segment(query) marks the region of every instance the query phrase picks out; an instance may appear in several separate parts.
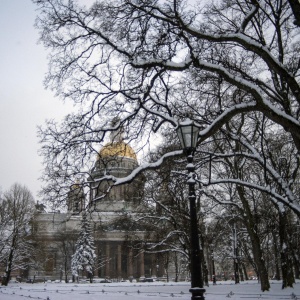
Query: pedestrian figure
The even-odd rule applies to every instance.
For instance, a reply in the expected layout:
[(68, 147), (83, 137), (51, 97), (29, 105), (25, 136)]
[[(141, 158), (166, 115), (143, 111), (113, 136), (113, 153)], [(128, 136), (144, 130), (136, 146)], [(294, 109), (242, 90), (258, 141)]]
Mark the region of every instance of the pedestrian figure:
[(213, 285), (216, 285), (216, 277), (217, 276), (213, 275)]

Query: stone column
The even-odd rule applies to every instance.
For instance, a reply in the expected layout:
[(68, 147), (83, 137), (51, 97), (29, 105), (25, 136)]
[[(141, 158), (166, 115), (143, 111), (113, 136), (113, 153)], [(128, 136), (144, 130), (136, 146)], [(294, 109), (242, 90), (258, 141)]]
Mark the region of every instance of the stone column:
[(118, 277), (121, 277), (122, 275), (122, 251), (121, 251), (122, 249), (120, 244), (118, 245), (117, 246), (117, 271)]
[(150, 276), (155, 277), (157, 277), (156, 258), (156, 254), (151, 254), (151, 269)]
[(145, 276), (144, 263), (144, 252), (140, 252), (139, 256), (140, 264), (140, 277), (144, 277)]
[(132, 278), (133, 278), (133, 252), (132, 248), (129, 248), (128, 255), (128, 274), (127, 274), (129, 279)]
[(106, 252), (105, 256), (106, 260), (105, 267), (105, 276), (108, 277), (110, 276), (110, 247), (109, 242), (106, 242)]

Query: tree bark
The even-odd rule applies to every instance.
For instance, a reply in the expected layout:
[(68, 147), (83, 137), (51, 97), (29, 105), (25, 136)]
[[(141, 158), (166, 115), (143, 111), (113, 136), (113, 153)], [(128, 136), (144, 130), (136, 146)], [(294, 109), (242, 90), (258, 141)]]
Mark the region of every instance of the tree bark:
[(299, 261), (299, 257), (293, 253), (294, 261), (294, 265), (295, 277), (296, 279), (300, 279), (300, 269), (299, 265), (300, 265)]
[(2, 281), (2, 285), (5, 286), (7, 286), (10, 279), (11, 269), (12, 269), (12, 265), (14, 254), (17, 237), (18, 232), (16, 232), (13, 236), (12, 243), (10, 251), (7, 262), (6, 266), (5, 275)]
[(288, 238), (288, 234), (286, 229), (287, 221), (287, 217), (286, 212), (283, 212), (279, 211), (279, 233), (281, 250), (280, 255), (281, 259), (282, 279), (282, 289), (289, 287), (293, 287), (293, 285), (295, 282), (293, 271), (293, 262), (290, 254), (289, 247), (290, 249)]
[(275, 265), (275, 274), (274, 279), (279, 280), (280, 280), (280, 272), (279, 261), (280, 263), (279, 255), (277, 239), (277, 234), (273, 227), (272, 229), (273, 244)]
[(237, 185), (237, 189), (239, 196), (244, 208), (244, 222), (251, 240), (252, 247), (253, 251), (254, 260), (257, 268), (257, 270), (261, 285), (261, 291), (269, 291), (270, 287), (269, 278), (264, 259), (263, 258), (263, 252), (261, 246), (260, 240), (257, 229), (257, 225), (255, 221), (248, 202), (245, 196), (243, 188)]
[(252, 231), (250, 235), (253, 249), (254, 260), (256, 264), (259, 277), (262, 291), (269, 291), (270, 287), (269, 278), (268, 274), (263, 257), (263, 253), (261, 247), (259, 238), (257, 234), (253, 231)]
[(242, 268), (244, 275), (245, 280), (248, 281), (249, 280), (246, 267), (244, 263), (242, 263)]

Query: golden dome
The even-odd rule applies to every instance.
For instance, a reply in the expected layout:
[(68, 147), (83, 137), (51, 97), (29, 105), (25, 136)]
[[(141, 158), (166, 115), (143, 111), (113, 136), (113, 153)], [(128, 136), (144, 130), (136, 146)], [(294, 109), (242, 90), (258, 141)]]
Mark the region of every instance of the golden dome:
[(99, 156), (100, 158), (111, 157), (115, 156), (122, 157), (128, 157), (137, 160), (136, 154), (135, 153), (133, 149), (127, 144), (123, 142), (114, 142), (106, 144), (101, 150), (100, 149)]
[(80, 180), (77, 178), (74, 184), (71, 185), (70, 189), (73, 190), (80, 188)]

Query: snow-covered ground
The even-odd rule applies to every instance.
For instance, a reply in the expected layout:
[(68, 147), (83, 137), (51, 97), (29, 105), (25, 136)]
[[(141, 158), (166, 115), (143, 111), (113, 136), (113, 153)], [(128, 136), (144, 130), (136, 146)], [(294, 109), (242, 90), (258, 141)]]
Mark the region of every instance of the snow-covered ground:
[[(179, 300), (191, 299), (189, 291), (190, 284), (185, 282), (177, 283), (164, 283), (160, 282), (146, 283), (125, 283), (92, 283), (94, 284), (84, 283), (75, 284), (73, 283), (37, 283), (33, 284), (23, 283), (10, 283), (8, 287), (0, 286), (0, 300), (23, 300), (27, 299), (56, 300), (126, 300), (159, 300), (169, 298), (175, 298)], [(235, 299), (293, 299), (295, 300), (300, 299), (300, 282), (297, 282), (294, 287), (283, 290), (281, 288), (281, 282), (272, 281), (270, 291), (262, 293), (260, 290), (260, 285), (255, 281), (248, 281), (236, 285), (231, 281), (217, 282), (217, 285), (211, 285), (206, 288), (205, 300)]]

